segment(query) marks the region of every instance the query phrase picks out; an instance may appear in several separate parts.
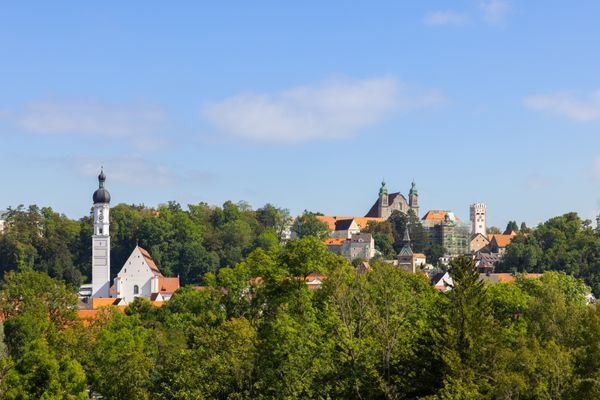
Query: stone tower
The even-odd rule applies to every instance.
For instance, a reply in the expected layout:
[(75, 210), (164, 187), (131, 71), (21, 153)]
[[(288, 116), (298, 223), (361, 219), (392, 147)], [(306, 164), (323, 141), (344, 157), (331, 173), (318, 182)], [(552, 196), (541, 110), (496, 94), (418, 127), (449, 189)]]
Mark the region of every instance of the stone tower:
[(411, 210), (413, 210), (417, 218), (420, 218), (419, 209), (419, 204), (418, 191), (416, 188), (416, 184), (414, 180), (413, 180), (410, 191), (409, 192), (409, 206)]
[(472, 237), (473, 236), (480, 233), (485, 236), (487, 231), (486, 220), (486, 204), (478, 202), (480, 203), (471, 204), (470, 209), (471, 233)]
[(405, 271), (414, 273), (416, 272), (416, 268), (414, 256), (412, 249), (408, 226), (407, 226), (404, 233), (403, 240), (403, 246), (397, 256), (398, 261), (398, 265), (401, 269)]
[(93, 194), (93, 214), (94, 220), (92, 242), (92, 297), (97, 298), (104, 298), (109, 297), (110, 279), (110, 246), (109, 223), (110, 201), (110, 194), (104, 187), (106, 176), (102, 170), (98, 177), (99, 187)]
[(378, 214), (383, 218), (388, 218), (390, 214), (389, 209), (389, 203), (388, 192), (385, 181), (383, 179), (381, 185), (379, 192), (379, 207)]

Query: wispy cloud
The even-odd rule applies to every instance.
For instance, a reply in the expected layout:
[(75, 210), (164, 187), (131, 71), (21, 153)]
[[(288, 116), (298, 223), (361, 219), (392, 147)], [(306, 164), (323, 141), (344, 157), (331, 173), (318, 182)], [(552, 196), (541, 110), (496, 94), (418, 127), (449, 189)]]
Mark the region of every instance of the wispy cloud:
[(467, 19), (466, 15), (453, 11), (447, 10), (445, 11), (437, 11), (431, 12), (424, 17), (423, 22), (426, 26), (456, 26), (463, 25)]
[(498, 24), (503, 22), (507, 14), (510, 12), (511, 8), (509, 4), (506, 0), (488, 0), (481, 3), (481, 9), (483, 13), (483, 17), (485, 21), (491, 24)]
[(267, 94), (240, 94), (218, 101), (205, 104), (202, 110), (203, 115), (224, 133), (253, 141), (272, 143), (296, 143), (319, 139), (342, 138), (352, 136), (361, 130), (379, 123), (395, 111), (431, 106), (444, 98), (437, 92), (422, 93), (413, 93), (399, 84), (397, 80), (391, 77), (361, 80), (346, 80), (330, 82), (318, 85), (296, 87), (279, 93)]
[(55, 101), (34, 101), (17, 108), (0, 110), (0, 120), (10, 124), (25, 133), (44, 136), (57, 136), (81, 138), (105, 138), (117, 140), (131, 145), (138, 150), (152, 151), (164, 148), (168, 140), (161, 132), (168, 117), (161, 107), (155, 105), (141, 104), (115, 104), (84, 100), (57, 100)]
[(600, 120), (600, 89), (585, 96), (578, 96), (571, 92), (563, 92), (541, 95), (535, 95), (529, 96), (524, 99), (524, 104), (528, 107), (536, 110), (545, 111), (566, 117), (579, 122), (587, 122)]
[(214, 174), (204, 171), (180, 169), (175, 169), (171, 166), (141, 157), (136, 157), (114, 156), (102, 158), (95, 156), (82, 156), (65, 159), (54, 160), (77, 171), (81, 175), (90, 177), (98, 175), (100, 166), (103, 166), (106, 173), (111, 181), (136, 187), (148, 187), (149, 184), (156, 186), (171, 186), (176, 184), (205, 182), (215, 178)]
[(86, 101), (66, 101), (51, 102), (32, 102), (15, 114), (17, 125), (24, 129), (33, 133), (45, 134), (86, 135), (117, 137), (125, 137), (143, 135), (153, 132), (162, 125), (166, 118), (165, 113), (158, 106), (136, 105), (117, 105)]

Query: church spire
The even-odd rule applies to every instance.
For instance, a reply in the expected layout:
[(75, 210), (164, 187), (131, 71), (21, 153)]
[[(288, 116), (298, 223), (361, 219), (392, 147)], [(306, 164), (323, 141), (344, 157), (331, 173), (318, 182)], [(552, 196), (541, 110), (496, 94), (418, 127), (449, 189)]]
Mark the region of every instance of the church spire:
[(408, 225), (405, 229), (403, 237), (403, 246), (399, 252), (399, 256), (412, 256), (413, 252), (411, 247), (411, 243)]
[(416, 184), (414, 178), (413, 179), (411, 184), (411, 188), (409, 192), (409, 195), (418, 195), (418, 191), (416, 187)]
[(388, 193), (388, 192), (385, 181), (386, 180), (382, 179), (381, 186), (379, 192), (379, 196), (387, 195)]

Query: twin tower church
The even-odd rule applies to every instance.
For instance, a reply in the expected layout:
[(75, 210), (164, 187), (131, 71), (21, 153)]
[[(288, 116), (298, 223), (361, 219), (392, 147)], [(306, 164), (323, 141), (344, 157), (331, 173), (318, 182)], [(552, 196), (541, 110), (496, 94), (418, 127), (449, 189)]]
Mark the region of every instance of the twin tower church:
[(101, 305), (115, 304), (120, 305), (126, 305), (132, 302), (135, 298), (140, 297), (156, 302), (167, 301), (180, 286), (179, 277), (164, 277), (150, 255), (146, 250), (137, 245), (111, 284), (110, 263), (110, 207), (111, 195), (105, 187), (106, 176), (102, 170), (98, 177), (99, 187), (93, 194), (93, 216), (94, 220), (92, 242), (92, 275), (91, 294), (92, 304)]

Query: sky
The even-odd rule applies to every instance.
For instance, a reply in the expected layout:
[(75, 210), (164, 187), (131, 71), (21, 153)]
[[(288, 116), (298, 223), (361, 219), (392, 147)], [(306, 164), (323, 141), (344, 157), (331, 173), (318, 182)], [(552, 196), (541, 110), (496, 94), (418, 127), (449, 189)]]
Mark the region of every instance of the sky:
[(390, 192), (407, 193), (414, 178), (419, 192), (422, 213), (430, 209), (449, 209), (467, 221), (469, 203), (486, 202), (490, 224), (502, 227), (511, 219), (533, 225), (572, 210), (591, 220), (600, 210), (600, 30), (600, 2), (486, 0), (398, 2), (318, 1), (286, 2), (277, 1), (199, 2), (117, 1), (87, 2), (61, 0), (5, 2), (0, 10), (0, 209), (37, 203), (77, 219), (89, 213), (100, 167), (104, 167), (113, 202), (154, 206), (174, 199), (184, 205), (204, 202), (217, 206), (228, 200), (249, 202), (255, 209), (267, 203), (290, 209), (293, 215), (309, 210), (332, 215), (364, 215), (375, 201), (383, 178)]

